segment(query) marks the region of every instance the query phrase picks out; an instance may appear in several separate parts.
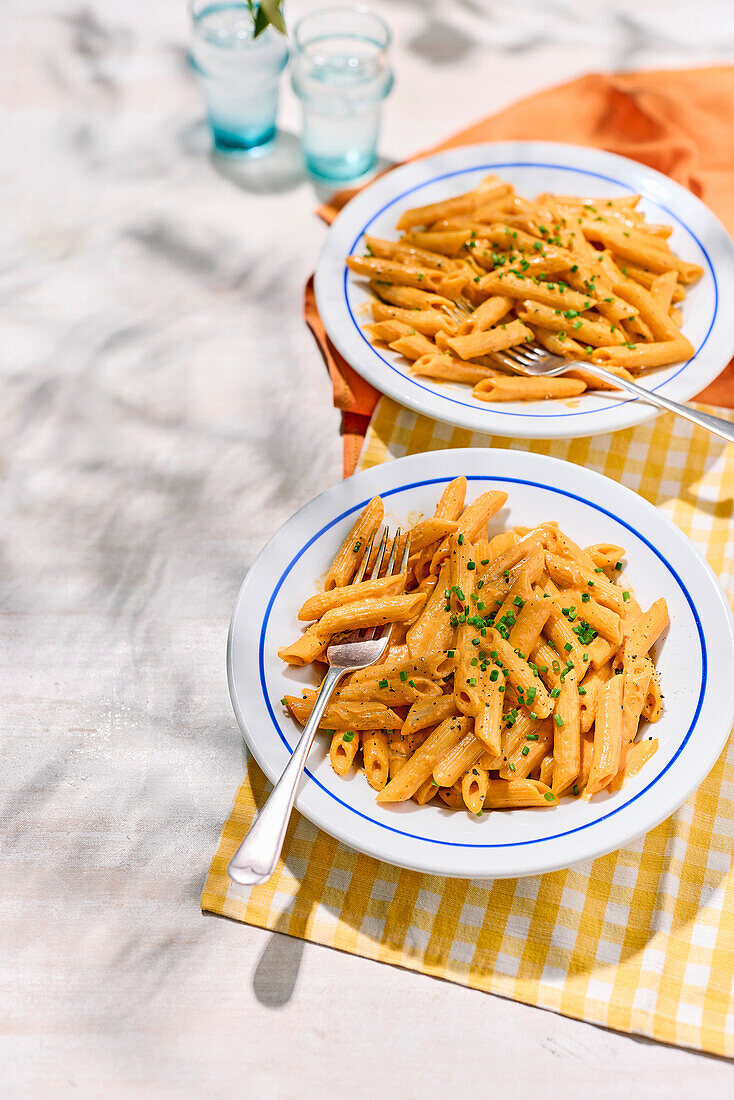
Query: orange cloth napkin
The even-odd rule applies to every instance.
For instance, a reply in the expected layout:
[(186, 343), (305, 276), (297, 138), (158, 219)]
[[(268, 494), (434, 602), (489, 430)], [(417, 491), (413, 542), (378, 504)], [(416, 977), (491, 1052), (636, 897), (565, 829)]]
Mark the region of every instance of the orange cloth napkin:
[[(601, 148), (639, 161), (671, 177), (702, 199), (732, 232), (734, 222), (734, 67), (723, 66), (705, 69), (613, 74), (592, 74), (521, 100), (498, 114), (482, 120), (416, 157), (458, 146), (489, 141), (554, 139)], [(316, 308), (311, 277), (305, 290), (305, 316), (320, 348), (332, 379), (335, 406), (342, 410), (345, 477), (353, 472), (369, 420), (380, 394), (359, 377), (328, 340)], [(702, 402), (734, 408), (734, 359), (716, 380), (698, 396)], [(329, 224), (356, 191), (337, 192), (318, 212)]]

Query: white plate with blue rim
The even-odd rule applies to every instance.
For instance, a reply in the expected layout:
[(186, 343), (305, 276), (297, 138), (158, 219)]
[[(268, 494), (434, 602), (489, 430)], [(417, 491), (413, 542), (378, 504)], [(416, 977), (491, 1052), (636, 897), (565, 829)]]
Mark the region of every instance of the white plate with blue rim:
[(725, 744), (734, 720), (734, 678), (721, 672), (734, 667), (734, 629), (730, 607), (710, 567), (679, 529), (643, 498), (615, 482), (579, 466), (534, 453), (476, 448), (430, 452), (385, 463), (337, 484), (304, 506), (268, 542), (248, 573), (233, 611), (228, 648), (228, 678), (234, 710), (251, 752), (271, 782), (280, 776), (301, 731), (279, 700), (314, 683), (312, 670), (287, 667), (277, 656), (277, 649), (297, 637), (304, 625), (297, 620), (298, 607), (314, 592), (360, 510), (375, 493), (384, 499), (387, 523), (398, 525), (422, 512), (430, 516), (445, 484), (461, 474), (468, 476), (468, 503), (487, 488), (507, 491), (508, 504), (490, 522), (491, 533), (510, 525), (532, 526), (553, 518), (577, 543), (610, 542), (626, 548), (625, 573), (644, 608), (662, 595), (669, 607), (670, 624), (654, 651), (665, 703), (662, 719), (639, 734), (659, 739), (658, 752), (615, 793), (603, 792), (586, 801), (564, 797), (556, 807), (490, 812), (479, 818), (432, 803), (379, 805), (363, 774), (355, 769), (346, 780), (333, 772), (328, 758), (329, 736), (317, 734), (295, 805), (304, 816), (346, 845), (384, 861), (426, 873), (479, 879), (537, 874), (595, 858), (623, 846), (673, 813), (705, 778)]
[(419, 413), (475, 431), (527, 438), (568, 438), (620, 430), (659, 415), (659, 410), (641, 400), (616, 394), (586, 393), (572, 401), (514, 402), (491, 405), (473, 398), (470, 387), (411, 376), (406, 359), (389, 349), (372, 347), (362, 326), (370, 321), (368, 282), (345, 267), (348, 254), (364, 251), (364, 233), (390, 239), (399, 237), (394, 226), (404, 209), (439, 201), (473, 188), (490, 172), (512, 183), (519, 194), (531, 198), (544, 191), (605, 199), (640, 193), (639, 209), (649, 221), (672, 225), (671, 247), (682, 258), (702, 266), (704, 276), (690, 288), (683, 305), (683, 331), (696, 349), (690, 361), (644, 373), (642, 384), (677, 402), (686, 402), (718, 375), (734, 353), (734, 311), (727, 306), (725, 297), (734, 279), (734, 245), (725, 228), (699, 199), (669, 178), (637, 162), (591, 148), (550, 142), (517, 141), (460, 147), (411, 162), (378, 179), (349, 202), (331, 227), (320, 257), (315, 280), (316, 300), (327, 334), (348, 363), (381, 392)]

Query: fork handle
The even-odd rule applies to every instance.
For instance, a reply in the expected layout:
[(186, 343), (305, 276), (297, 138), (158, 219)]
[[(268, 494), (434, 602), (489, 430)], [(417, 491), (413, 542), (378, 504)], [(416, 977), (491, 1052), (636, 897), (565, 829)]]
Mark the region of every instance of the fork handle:
[(300, 780), (318, 725), (336, 685), (347, 670), (343, 668), (331, 667), (327, 672), (308, 721), (287, 765), (265, 804), (227, 867), (229, 877), (235, 882), (242, 885), (255, 885), (266, 881), (273, 873), (281, 851)]
[(713, 415), (693, 409), (686, 405), (680, 404), (618, 376), (593, 363), (581, 362), (577, 364), (585, 371), (613, 384), (615, 388), (622, 388), (649, 403), (677, 414), (705, 428), (729, 442), (734, 444), (734, 424)]

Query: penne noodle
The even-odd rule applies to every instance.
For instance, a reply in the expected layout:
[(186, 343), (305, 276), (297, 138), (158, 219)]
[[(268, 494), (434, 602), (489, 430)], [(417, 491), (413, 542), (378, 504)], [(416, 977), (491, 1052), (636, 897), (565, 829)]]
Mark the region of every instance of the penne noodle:
[(433, 770), (432, 777), (437, 786), (444, 787), (452, 787), (466, 771), (476, 763), (485, 752), (484, 744), (479, 741), (468, 727), (467, 731), (458, 743), (438, 761)]
[(469, 720), (462, 717), (451, 717), (442, 722), (429, 736), (410, 758), (400, 772), (377, 794), (377, 801), (383, 803), (407, 800), (413, 796), (421, 785), (432, 773), (435, 766), (461, 739), (467, 730)]
[(385, 302), (409, 310), (433, 310), (450, 317), (454, 309), (454, 304), (452, 300), (433, 292), (420, 290), (412, 287), (396, 286), (384, 280), (377, 280), (373, 279), (370, 283), (370, 290)]
[(511, 629), (509, 635), (509, 642), (512, 647), (526, 654), (530, 654), (537, 644), (550, 613), (552, 601), (546, 599), (542, 590), (534, 590), (532, 595), (525, 599), (523, 605), (520, 609), (515, 624)]
[(467, 479), (463, 475), (452, 480), (445, 488), (437, 504), (434, 515), (435, 519), (446, 519), (452, 521), (458, 520), (464, 508), (467, 485)]
[(434, 336), (440, 331), (452, 332), (457, 327), (446, 313), (438, 312), (434, 310), (405, 308), (389, 305), (376, 299), (371, 302), (371, 309), (374, 320), (378, 322), (397, 321), (404, 324), (410, 329), (428, 336)]
[(583, 797), (588, 799), (608, 785), (619, 771), (623, 733), (622, 702), (622, 676), (612, 676), (599, 692), (595, 725), (594, 748), (590, 771)]
[(503, 733), (503, 761), (498, 773), (502, 779), (524, 779), (542, 762), (543, 757), (553, 748), (553, 727), (550, 719), (534, 721), (526, 711), (520, 711), (512, 726), (507, 725)]
[(348, 256), (346, 262), (348, 267), (355, 273), (367, 276), (380, 285), (399, 287), (410, 287), (420, 291), (430, 291), (452, 300), (460, 294), (468, 277), (459, 271), (446, 272), (403, 263), (397, 260), (370, 257)]
[(444, 593), (448, 587), (450, 571), (448, 565), (440, 571), (438, 582), (419, 615), (408, 629), (406, 636), (406, 641), (411, 655), (429, 651), (448, 650), (454, 634), (449, 615), (446, 611), (446, 599)]
[(373, 343), (382, 343), (388, 345), (403, 336), (416, 334), (416, 329), (404, 322), (396, 319), (389, 319), (362, 326)]
[(650, 679), (647, 693), (642, 713), (645, 718), (651, 722), (656, 722), (661, 718), (662, 704), (662, 697), (658, 680), (657, 671), (653, 669), (652, 675)]
[(673, 297), (677, 283), (677, 273), (674, 271), (669, 271), (653, 277), (651, 284), (648, 288), (657, 306), (664, 314), (668, 314), (673, 304)]
[(361, 600), (332, 609), (324, 614), (314, 628), (316, 635), (325, 640), (338, 633), (399, 622), (410, 622), (418, 615), (426, 600), (426, 594), (422, 591), (409, 594)]
[(315, 628), (317, 624), (313, 624), (291, 645), (279, 648), (277, 652), (279, 657), (288, 664), (297, 667), (301, 667), (316, 660), (324, 654), (327, 644)]
[(554, 731), (553, 756), (554, 762), (552, 784), (552, 790), (558, 796), (577, 778), (580, 767), (581, 740), (580, 717), (579, 677), (576, 669), (570, 669), (561, 680), (559, 696), (556, 703), (555, 714), (553, 719), (555, 727)]
[(527, 662), (518, 656), (510, 643), (504, 640), (497, 630), (493, 629), (488, 631), (487, 646), (490, 652), (497, 650), (497, 659), (502, 666), (508, 681), (516, 690), (521, 687), (524, 697), (532, 696), (533, 701), (532, 707), (542, 719), (553, 711), (553, 704), (544, 687), (539, 677), (535, 675)]
[(413, 246), (451, 257), (455, 257), (461, 253), (465, 246), (471, 239), (471, 228), (460, 227), (455, 229), (449, 229), (425, 231), (413, 231), (404, 238), (406, 245)]
[(587, 388), (582, 380), (565, 377), (519, 377), (499, 376), (486, 378), (475, 385), (472, 392), (474, 397), (483, 401), (494, 401), (503, 402), (507, 401), (528, 400), (533, 401), (576, 397)]
[(477, 285), (482, 291), (494, 295), (508, 296), (525, 301), (542, 304), (552, 309), (573, 310), (579, 313), (594, 308), (597, 303), (596, 299), (568, 288), (566, 284), (549, 282), (535, 281), (510, 273), (493, 272), (483, 277)]
[(523, 808), (534, 807), (547, 807), (557, 802), (556, 796), (542, 783), (527, 779), (515, 779), (511, 780), (495, 779), (488, 781), (484, 804), (485, 809)]
[(425, 805), (434, 798), (439, 791), (439, 787), (434, 783), (432, 777), (428, 777), (418, 789), (412, 797), (414, 801), (420, 805)]
[(384, 730), (372, 730), (362, 732), (361, 739), (365, 775), (370, 785), (376, 790), (383, 789), (389, 778), (389, 756), (387, 735)]
[[(369, 702), (343, 702), (328, 705), (319, 723), (319, 729), (344, 730), (357, 730), (378, 728), (385, 729), (400, 729), (403, 723), (401, 717), (384, 704)], [(285, 695), (285, 704), (293, 716), (301, 725), (305, 725), (313, 709), (316, 694), (306, 699)]]
[(333, 734), (329, 753), (331, 765), (336, 773), (343, 776), (350, 771), (356, 754), (360, 746), (360, 732), (351, 731), (338, 731)]
[(670, 250), (662, 249), (654, 238), (643, 239), (641, 235), (633, 241), (622, 229), (605, 227), (595, 230), (596, 239), (624, 261), (628, 260), (656, 274), (661, 274), (672, 269), (678, 273), (678, 279), (684, 283), (695, 282), (703, 273), (701, 266), (678, 259)]
[(305, 601), (298, 613), (299, 620), (308, 621), (321, 618), (327, 611), (366, 599), (381, 598), (401, 594), (405, 584), (404, 574), (366, 581), (342, 587), (332, 587), (330, 591), (314, 595)]
[(389, 343), (390, 349), (401, 354), (410, 361), (414, 361), (426, 355), (430, 355), (434, 354), (435, 346), (427, 337), (417, 332), (413, 332), (406, 335), (401, 336)]
[(462, 798), (466, 807), (471, 813), (478, 814), (482, 813), (489, 782), (489, 776), (487, 770), (475, 764), (462, 776), (461, 787)]
[(624, 549), (614, 544), (603, 543), (601, 544), (595, 544), (586, 548), (586, 552), (591, 559), (595, 568), (600, 568), (606, 570), (615, 568), (617, 563), (624, 557)]
[[(558, 338), (570, 336), (596, 348), (609, 345), (621, 345), (625, 343), (625, 336), (621, 328), (610, 325), (601, 318), (595, 320), (582, 316), (569, 320), (562, 311), (558, 312), (549, 306), (528, 299), (523, 301), (518, 309), (518, 316), (529, 326), (538, 325), (557, 334)], [(567, 312), (575, 314), (575, 310)]]
[(445, 353), (436, 353), (429, 355), (424, 355), (412, 363), (412, 370), (415, 375), (434, 379), (440, 381), (449, 381), (472, 385), (485, 380), (494, 378), (498, 374), (496, 370), (476, 364), (468, 364)]
[(669, 620), (667, 605), (665, 600), (661, 598), (654, 602), (648, 610), (637, 619), (625, 643), (624, 654), (625, 660), (633, 661), (646, 656), (668, 624)]
[(419, 551), (437, 542), (458, 530), (457, 521), (433, 517), (418, 522), (410, 529), (410, 544), (412, 553)]
[(483, 332), (497, 324), (509, 311), (513, 304), (513, 299), (499, 295), (485, 299), (458, 328), (458, 335), (465, 336)]
[(381, 525), (384, 514), (383, 504), (378, 496), (371, 500), (355, 522), (333, 561), (327, 573), (324, 585), (326, 591), (346, 585), (360, 566), (369, 537)]
[(587, 568), (579, 562), (567, 560), (555, 554), (546, 552), (545, 559), (550, 578), (561, 586), (575, 589), (582, 592), (588, 591), (598, 603), (621, 614), (624, 603), (621, 590), (610, 582), (603, 574), (595, 572), (596, 567)]
[(446, 218), (456, 214), (465, 214), (493, 199), (509, 194), (512, 190), (511, 185), (492, 177), (490, 182), (473, 191), (421, 207), (412, 208), (403, 212), (396, 225), (399, 230), (410, 229), (416, 226), (428, 226), (442, 218)]
[(464, 805), (463, 797), (461, 789), (461, 784), (460, 782), (449, 788), (438, 788), (438, 794), (442, 801), (451, 809), (462, 809)]
[(468, 335), (461, 335), (449, 338), (447, 342), (448, 348), (462, 360), (472, 359), (515, 346), (525, 341), (532, 340), (533, 334), (521, 321), (516, 320)]

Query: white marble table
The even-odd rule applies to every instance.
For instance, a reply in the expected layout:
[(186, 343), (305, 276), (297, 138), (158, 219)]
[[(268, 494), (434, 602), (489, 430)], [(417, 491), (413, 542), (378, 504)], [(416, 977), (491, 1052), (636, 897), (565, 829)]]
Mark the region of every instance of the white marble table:
[[(712, 1095), (732, 1094), (734, 1075), (728, 1062), (625, 1037), (466, 989), (200, 914), (198, 900), (206, 869), (243, 768), (244, 750), (227, 698), (223, 656), (229, 612), (244, 571), (265, 539), (297, 506), (340, 476), (340, 444), (325, 371), (301, 319), (301, 291), (325, 231), (312, 213), (316, 194), (298, 166), (296, 103), (285, 90), (279, 150), (256, 170), (228, 170), (208, 159), (199, 98), (185, 67), (187, 20), (181, 0), (7, 1), (0, 38), (0, 220), (0, 554), (3, 892), (0, 907), (0, 1090), (7, 1096), (302, 1097), (442, 1096), (447, 1091), (556, 1097), (582, 1085), (596, 1096), (694, 1097), (704, 1082)], [(374, 0), (394, 27), (397, 82), (385, 121), (383, 153), (396, 158), (528, 92), (592, 68), (687, 65), (734, 58), (734, 20), (730, 1), (614, 0), (603, 6), (577, 0)], [(289, 19), (316, 3), (291, 0)]]

